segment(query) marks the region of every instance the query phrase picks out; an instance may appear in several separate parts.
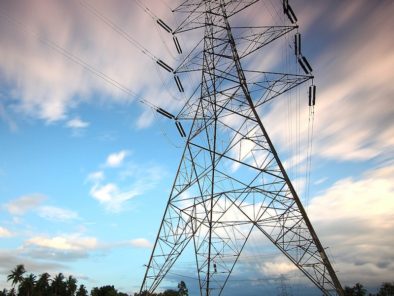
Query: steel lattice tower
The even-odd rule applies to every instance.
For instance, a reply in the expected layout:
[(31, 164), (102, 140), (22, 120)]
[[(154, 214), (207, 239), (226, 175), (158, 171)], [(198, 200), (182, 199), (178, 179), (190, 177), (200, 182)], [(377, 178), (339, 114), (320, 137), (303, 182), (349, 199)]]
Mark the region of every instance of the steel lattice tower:
[[(171, 118), (175, 119), (180, 132), (186, 137), (186, 143), (176, 176), (143, 281), (141, 291), (154, 292), (187, 245), (191, 244), (194, 248), (201, 295), (221, 295), (233, 269), (253, 230), (261, 232), (326, 295), (343, 295), (342, 287), (321, 244), (259, 116), (259, 108), (267, 102), (313, 78), (309, 64), (299, 51), (300, 66), (306, 75), (268, 72), (244, 69), (242, 62), (244, 58), (297, 28), (295, 24), (265, 27), (232, 27), (229, 22), (235, 14), (254, 4), (257, 0), (248, 1), (234, 0), (186, 0), (173, 11), (182, 15), (184, 20), (173, 33), (179, 33), (203, 27), (202, 49), (194, 49), (174, 72), (178, 84), (184, 72), (201, 72), (201, 83), (184, 107), (176, 117), (166, 113)], [(190, 120), (190, 131), (186, 134), (180, 124), (181, 120)], [(290, 19), (296, 16), (285, 0), (283, 6)]]

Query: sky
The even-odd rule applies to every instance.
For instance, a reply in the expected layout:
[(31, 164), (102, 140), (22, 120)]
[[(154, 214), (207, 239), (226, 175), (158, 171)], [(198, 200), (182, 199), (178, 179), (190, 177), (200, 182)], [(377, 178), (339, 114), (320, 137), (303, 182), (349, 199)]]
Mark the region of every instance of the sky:
[[(4, 0), (0, 5), (0, 287), (10, 288), (5, 276), (18, 264), (24, 264), (28, 272), (73, 275), (82, 283), (89, 287), (112, 284), (121, 291), (132, 293), (138, 291), (181, 156), (183, 142), (173, 125), (138, 101), (144, 99), (173, 113), (179, 111), (183, 103), (170, 76), (153, 62), (149, 54), (175, 66), (180, 60), (170, 38), (134, 0), (96, 1)], [(288, 101), (278, 99), (262, 118), (298, 190), (320, 239), (327, 250), (342, 285), (351, 285), (360, 281), (373, 293), (382, 281), (393, 281), (394, 267), (394, 160), (394, 41), (391, 30), (394, 26), (394, 1), (323, 1), (289, 0), (298, 18), (299, 31), (302, 35), (302, 51), (313, 67), (317, 92), (317, 103), (315, 108), (312, 158), (309, 184), (305, 178), (305, 149), (293, 150), (288, 128), (295, 116), (288, 116)], [(299, 279), (289, 261), (266, 252), (258, 266), (246, 263), (242, 266), (244, 278), (266, 278), (263, 283), (248, 282), (250, 296), (256, 288), (276, 289), (281, 276), (290, 279), (288, 287), (295, 287)], [(255, 25), (279, 17), (275, 0), (256, 4), (255, 9), (244, 12), (243, 21), (251, 21)], [(150, 11), (175, 27), (179, 19), (171, 11), (177, 4), (170, 1), (143, 1)], [(307, 92), (301, 92), (299, 140), (301, 149), (306, 147), (308, 126)], [(275, 64), (283, 57), (274, 51), (259, 56), (259, 64), (267, 66)], [(194, 45), (198, 31), (178, 36), (185, 53)], [(98, 11), (123, 31), (116, 31), (93, 12)], [(245, 287), (234, 283), (232, 292), (242, 290), (246, 293)], [(140, 45), (150, 50), (148, 54), (142, 54)], [(193, 88), (185, 83), (186, 94)], [(187, 284), (193, 287), (191, 279)]]

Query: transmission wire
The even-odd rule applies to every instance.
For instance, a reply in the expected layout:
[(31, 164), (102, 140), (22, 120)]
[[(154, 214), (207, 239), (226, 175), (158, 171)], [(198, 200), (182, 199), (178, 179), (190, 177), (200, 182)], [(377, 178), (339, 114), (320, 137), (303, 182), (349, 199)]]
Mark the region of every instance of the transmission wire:
[(27, 26), (20, 21), (16, 20), (4, 13), (4, 11), (0, 13), (10, 24), (15, 24), (24, 32), (32, 36), (45, 45), (64, 56), (71, 61), (80, 66), (92, 74), (98, 77), (120, 90), (126, 94), (136, 98), (139, 102), (155, 110), (158, 108), (156, 106), (148, 100), (137, 94), (137, 93), (103, 72), (95, 68), (82, 59), (56, 43), (48, 39), (43, 37), (39, 34), (34, 32), (26, 27)]

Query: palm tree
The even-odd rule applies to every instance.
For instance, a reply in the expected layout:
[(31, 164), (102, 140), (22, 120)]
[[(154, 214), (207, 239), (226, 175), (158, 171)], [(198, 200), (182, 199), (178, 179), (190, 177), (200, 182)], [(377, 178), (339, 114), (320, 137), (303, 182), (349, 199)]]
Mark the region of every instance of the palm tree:
[(77, 289), (77, 279), (70, 275), (67, 279), (65, 285), (66, 283), (67, 295), (70, 296), (74, 296)]
[(45, 272), (46, 273), (41, 274), (37, 282), (36, 283), (36, 294), (39, 296), (41, 296), (50, 295), (49, 286), (50, 279), (50, 275), (49, 274)]
[(19, 295), (21, 295), (32, 296), (36, 281), (35, 280), (36, 276), (35, 275), (31, 273), (29, 276), (25, 277), (19, 286)]
[(57, 296), (66, 294), (65, 293), (65, 289), (64, 276), (62, 273), (59, 273), (59, 274), (55, 276), (52, 282), (52, 285), (51, 285), (53, 293)]
[(7, 281), (13, 280), (12, 281), (12, 285), (13, 287), (17, 284), (21, 283), (23, 280), (23, 274), (26, 272), (23, 264), (18, 264), (14, 269), (10, 271), (12, 273), (7, 276)]
[(8, 293), (7, 296), (16, 296), (15, 288), (11, 288)]
[(83, 284), (82, 283), (79, 287), (79, 288), (76, 294), (78, 296), (88, 296), (88, 292)]

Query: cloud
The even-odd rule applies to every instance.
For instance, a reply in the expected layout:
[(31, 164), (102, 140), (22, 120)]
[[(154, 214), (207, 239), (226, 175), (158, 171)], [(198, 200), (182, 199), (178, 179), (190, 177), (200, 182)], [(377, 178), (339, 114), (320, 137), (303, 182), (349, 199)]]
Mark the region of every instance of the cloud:
[(61, 261), (68, 262), (88, 258), (91, 252), (94, 252), (100, 249), (99, 242), (95, 237), (85, 236), (78, 233), (71, 234), (66, 234), (57, 236), (39, 235), (34, 236), (26, 240), (21, 247), (18, 248), (20, 254), (33, 260), (48, 260), (56, 262)]
[(336, 262), (335, 268), (340, 271), (339, 276), (346, 283), (350, 284), (358, 281), (367, 284), (378, 284), (383, 281), (391, 280), (388, 275), (394, 274), (394, 251), (391, 247), (394, 243), (394, 238), (389, 234), (394, 228), (394, 198), (394, 165), (383, 168), (377, 169), (365, 173), (363, 177), (358, 179), (346, 178), (338, 181), (334, 185), (312, 200), (308, 208), (310, 218), (315, 226), (324, 245), (332, 247), (333, 258)]
[(9, 230), (5, 228), (0, 226), (0, 238), (11, 237), (13, 235)]
[[(4, 82), (13, 90), (12, 102), (15, 112), (51, 122), (67, 119), (69, 110), (83, 103), (100, 100), (108, 104), (122, 104), (132, 102), (136, 97), (147, 96), (154, 102), (170, 97), (168, 94), (156, 95), (163, 82), (157, 75), (157, 65), (128, 41), (106, 25), (78, 1), (61, 3), (44, 0), (35, 0), (23, 5), (19, 2), (0, 3), (2, 14), (0, 30), (0, 41), (2, 52), (0, 63), (0, 72), (4, 78)], [(129, 34), (161, 59), (173, 61), (170, 51), (163, 49), (163, 42), (169, 44), (175, 53), (171, 37), (165, 39), (154, 29), (155, 24), (150, 17), (143, 13), (135, 3), (119, 3), (111, 5), (104, 1), (95, 1), (92, 5), (122, 28), (151, 28), (148, 35), (142, 30), (135, 30)], [(170, 19), (171, 13), (164, 4), (154, 1), (155, 11)], [(101, 79), (105, 76), (111, 77), (108, 79)]]
[(153, 245), (151, 245), (153, 244), (146, 239), (144, 238), (138, 238), (130, 241), (130, 243), (133, 247), (140, 248), (146, 248), (151, 249)]
[(46, 197), (42, 195), (37, 194), (33, 195), (22, 196), (5, 204), (5, 207), (10, 214), (15, 215), (22, 215), (26, 213), (26, 212), (39, 206)]
[(78, 117), (77, 117), (70, 120), (66, 123), (66, 126), (73, 129), (82, 129), (87, 128), (90, 124), (91, 123), (82, 120)]
[(3, 281), (12, 269), (17, 265), (23, 263), (25, 267), (28, 272), (32, 272), (36, 274), (40, 274), (44, 271), (54, 274), (58, 272), (66, 269), (65, 265), (58, 262), (53, 262), (42, 260), (37, 260), (37, 258), (24, 256), (21, 249), (14, 249), (10, 250), (6, 249), (0, 249), (0, 263), (1, 261), (0, 270), (0, 274), (5, 276), (0, 276), (0, 284), (2, 288), (11, 288), (11, 283), (9, 282)]
[(141, 166), (131, 161), (124, 165), (122, 165), (126, 156), (130, 153), (126, 149), (119, 152), (111, 154), (107, 157), (105, 168), (116, 168), (114, 176), (106, 177), (105, 171), (102, 170), (90, 173), (87, 177), (87, 181), (91, 186), (89, 191), (90, 195), (107, 209), (112, 212), (117, 212), (127, 209), (124, 207), (125, 203), (138, 196), (142, 195), (147, 191), (152, 189), (163, 176), (163, 169), (154, 165), (147, 165)]
[[(8, 111), (3, 104), (0, 103), (0, 119), (4, 121), (8, 126), (10, 130), (14, 132), (18, 130), (18, 127), (15, 121), (10, 115)], [(1, 94), (0, 97), (1, 98), (2, 98)]]
[(113, 153), (108, 156), (106, 162), (106, 166), (111, 167), (116, 167), (121, 166), (125, 158), (129, 153), (127, 150), (123, 150), (116, 153)]
[(26, 244), (42, 248), (50, 249), (54, 250), (71, 251), (78, 251), (95, 249), (98, 245), (97, 239), (93, 237), (84, 237), (77, 235), (73, 235), (69, 236), (65, 236), (47, 237), (39, 236), (33, 237), (27, 240)]
[(73, 220), (78, 219), (78, 214), (77, 212), (52, 206), (42, 206), (38, 208), (38, 215), (43, 218), (50, 220), (57, 221), (62, 221)]
[(98, 182), (104, 179), (105, 178), (104, 173), (103, 171), (95, 171), (97, 172), (93, 172), (88, 175), (87, 180), (87, 181)]
[[(117, 185), (113, 183), (102, 184), (96, 184), (91, 188), (90, 193), (91, 196), (105, 206), (106, 209), (112, 212), (119, 212), (125, 209), (124, 204), (134, 198), (141, 195), (152, 187), (152, 184), (146, 183), (146, 187), (142, 184), (141, 180), (131, 185), (131, 190), (124, 190), (120, 189)], [(143, 181), (150, 182), (145, 180)]]

